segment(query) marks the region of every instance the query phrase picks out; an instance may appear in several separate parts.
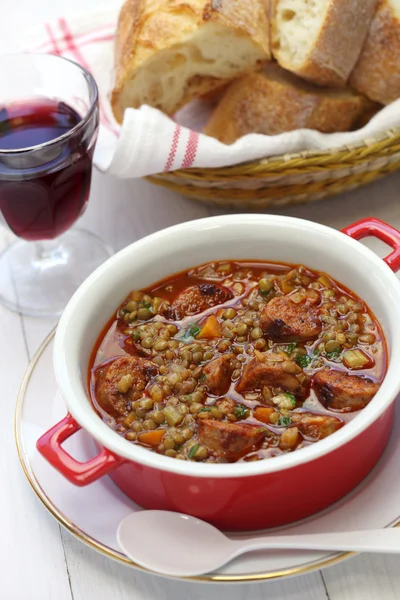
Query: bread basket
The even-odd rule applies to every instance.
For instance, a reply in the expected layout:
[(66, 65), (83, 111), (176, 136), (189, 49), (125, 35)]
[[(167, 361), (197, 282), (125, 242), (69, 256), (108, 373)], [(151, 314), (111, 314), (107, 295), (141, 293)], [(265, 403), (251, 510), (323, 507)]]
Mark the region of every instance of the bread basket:
[(224, 168), (210, 169), (193, 168), (154, 175), (147, 178), (150, 182), (169, 189), (189, 198), (226, 208), (257, 210), (270, 207), (311, 202), (362, 186), (393, 172), (400, 167), (400, 128), (396, 128), (348, 146), (329, 150), (310, 150), (298, 153), (277, 156)]

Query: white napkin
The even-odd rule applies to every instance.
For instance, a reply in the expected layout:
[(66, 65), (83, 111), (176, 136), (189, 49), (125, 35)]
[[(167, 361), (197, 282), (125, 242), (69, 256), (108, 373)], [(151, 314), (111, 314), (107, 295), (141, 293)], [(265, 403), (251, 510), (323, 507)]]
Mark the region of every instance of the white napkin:
[(158, 110), (145, 106), (138, 109), (130, 109), (126, 111), (119, 138), (108, 138), (107, 148), (100, 142), (97, 148), (96, 161), (99, 168), (122, 178), (141, 177), (147, 175), (189, 167), (222, 167), (278, 155), (309, 150), (338, 148), (359, 141), (373, 141), (372, 137), (400, 125), (400, 99), (379, 112), (363, 129), (348, 133), (324, 134), (311, 130), (304, 129), (273, 136), (254, 134), (247, 135), (231, 145), (226, 145), (214, 139), (180, 125), (180, 114), (177, 115), (177, 124)]
[(209, 108), (205, 102), (196, 101), (179, 112), (173, 120), (157, 110), (147, 106), (126, 110), (122, 128), (114, 120), (109, 101), (113, 78), (113, 40), (118, 12), (115, 8), (88, 13), (71, 18), (61, 18), (53, 23), (47, 23), (33, 34), (27, 47), (31, 50), (60, 54), (80, 63), (91, 71), (99, 86), (101, 101), (101, 129), (93, 161), (99, 169), (121, 178), (136, 178), (168, 171), (193, 167), (223, 167), (273, 156), (309, 150), (322, 150), (341, 147), (359, 141), (372, 141), (373, 137), (400, 126), (400, 100), (384, 108), (362, 129), (349, 133), (323, 134), (310, 130), (299, 130), (274, 136), (251, 134), (228, 146), (199, 132), (206, 119)]

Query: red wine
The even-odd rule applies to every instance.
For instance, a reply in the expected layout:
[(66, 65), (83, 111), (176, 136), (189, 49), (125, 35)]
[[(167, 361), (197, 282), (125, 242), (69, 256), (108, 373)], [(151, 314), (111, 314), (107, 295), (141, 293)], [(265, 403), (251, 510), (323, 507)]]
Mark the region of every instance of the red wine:
[[(93, 135), (85, 135), (85, 127), (78, 127), (75, 132), (70, 131), (79, 124), (81, 119), (77, 112), (64, 103), (45, 99), (41, 99), (10, 105), (0, 110), (0, 209), (9, 226), (16, 235), (27, 240), (41, 240), (55, 238), (69, 228), (78, 218), (82, 212), (88, 199), (91, 179), (92, 159), (94, 145), (89, 143)], [(61, 137), (70, 132), (70, 136)]]

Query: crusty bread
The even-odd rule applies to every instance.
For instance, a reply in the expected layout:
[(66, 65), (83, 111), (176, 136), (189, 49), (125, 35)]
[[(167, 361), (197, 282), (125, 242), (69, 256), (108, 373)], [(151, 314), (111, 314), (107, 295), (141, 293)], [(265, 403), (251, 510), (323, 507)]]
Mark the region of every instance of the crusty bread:
[(126, 0), (120, 14), (116, 38), (115, 59), (116, 82), (111, 101), (115, 117), (118, 121), (122, 120), (125, 107), (137, 107), (146, 104), (160, 109), (170, 115), (196, 97), (209, 93), (237, 77), (255, 69), (270, 58), (268, 3), (264, 0)]
[(313, 129), (328, 133), (349, 130), (362, 114), (374, 104), (361, 95), (353, 92), (349, 89), (325, 89), (304, 81), (282, 69), (275, 63), (271, 63), (259, 72), (250, 74), (232, 84), (227, 91), (219, 104), (213, 112), (204, 132), (228, 145), (248, 133), (257, 133), (272, 135), (303, 128)]
[(360, 58), (350, 78), (351, 85), (365, 94), (372, 99), (386, 105), (400, 97), (400, 0), (380, 0), (377, 12), (373, 20)]
[(344, 87), (358, 59), (377, 5), (377, 0), (274, 0), (272, 20), (272, 51), (279, 64), (286, 69), (319, 85)]

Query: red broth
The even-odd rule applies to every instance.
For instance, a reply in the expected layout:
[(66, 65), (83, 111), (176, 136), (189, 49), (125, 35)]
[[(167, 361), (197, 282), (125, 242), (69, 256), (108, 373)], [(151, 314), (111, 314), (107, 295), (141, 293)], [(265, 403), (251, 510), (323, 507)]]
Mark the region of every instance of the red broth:
[(385, 375), (387, 366), (387, 348), (379, 323), (364, 302), (348, 289), (325, 274), (315, 272), (303, 266), (254, 261), (223, 261), (204, 265), (170, 277), (144, 290), (132, 292), (104, 327), (92, 352), (89, 367), (89, 387), (94, 408), (110, 427), (130, 442), (174, 458), (210, 462), (227, 462), (260, 460), (298, 450), (334, 433), (371, 401)]

